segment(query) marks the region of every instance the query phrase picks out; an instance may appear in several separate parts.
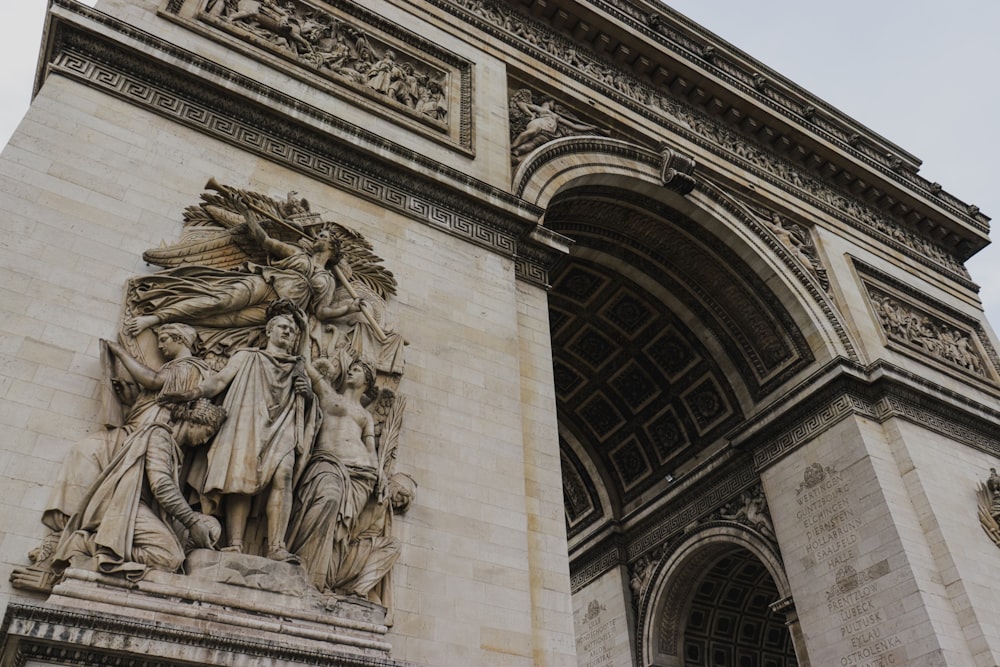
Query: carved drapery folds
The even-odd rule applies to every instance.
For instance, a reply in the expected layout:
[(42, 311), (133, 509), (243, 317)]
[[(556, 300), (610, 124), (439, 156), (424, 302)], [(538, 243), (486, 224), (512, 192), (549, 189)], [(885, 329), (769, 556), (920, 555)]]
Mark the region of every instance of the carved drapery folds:
[(990, 468), (990, 473), (986, 481), (978, 484), (977, 494), (978, 514), (982, 528), (993, 542), (1000, 548), (1000, 497), (1000, 476), (995, 468)]
[(509, 99), (511, 163), (518, 164), (523, 156), (548, 142), (561, 137), (591, 135), (609, 136), (610, 132), (575, 116), (571, 111), (551, 98), (538, 95), (525, 88), (511, 92)]
[(762, 486), (758, 484), (757, 486), (740, 494), (739, 498), (733, 500), (728, 503), (712, 517), (719, 520), (736, 522), (744, 525), (754, 530), (771, 542), (777, 542), (766, 499)]
[[(105, 341), (101, 357), (112, 400), (106, 401), (105, 429), (78, 444), (63, 468), (42, 521), (54, 532), (30, 554), (33, 566), (14, 570), (14, 586), (47, 591), (68, 567), (95, 569), (104, 574), (142, 578), (149, 569), (176, 572), (194, 549), (227, 551), (226, 558), (246, 559), (246, 569), (267, 571), (271, 562), (302, 566), (302, 576), (313, 584), (320, 608), (331, 608), (330, 596), (351, 596), (390, 606), (387, 577), (400, 551), (391, 533), (392, 515), (406, 511), (417, 487), (412, 477), (394, 470), (406, 399), (395, 391), (402, 377), (405, 340), (394, 330), (387, 303), (396, 291), (396, 281), (361, 234), (310, 211), (310, 203), (293, 191), (281, 199), (210, 182), (199, 203), (186, 208), (180, 242), (147, 251), (143, 257), (164, 270), (128, 281), (124, 317), (117, 342)], [(252, 586), (282, 592), (281, 582)]]
[(830, 282), (829, 277), (820, 257), (813, 235), (809, 228), (775, 212), (754, 203), (743, 202), (759, 219), (764, 221), (771, 232), (812, 275), (826, 293), (830, 292)]

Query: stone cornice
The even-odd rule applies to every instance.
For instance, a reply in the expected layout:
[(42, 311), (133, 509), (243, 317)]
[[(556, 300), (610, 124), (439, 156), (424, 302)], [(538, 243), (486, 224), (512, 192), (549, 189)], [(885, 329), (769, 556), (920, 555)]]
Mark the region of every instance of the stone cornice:
[[(687, 74), (708, 78), (702, 81), (689, 80), (680, 92), (686, 96), (707, 97), (713, 93), (724, 94), (723, 90), (695, 93), (695, 88), (720, 83), (738, 90), (741, 97), (758, 103), (783, 120), (793, 131), (786, 133), (792, 142), (794, 131), (803, 132), (835, 145), (839, 151), (852, 156), (888, 179), (913, 191), (915, 195), (984, 231), (988, 218), (969, 205), (942, 190), (940, 186), (917, 175), (920, 160), (730, 44), (661, 3), (648, 0), (559, 0), (541, 3), (537, 0), (510, 0), (511, 4), (529, 6), (537, 16), (557, 17), (560, 11), (569, 14), (572, 8), (582, 15), (591, 6), (626, 29), (618, 44), (609, 39), (605, 49), (625, 68), (640, 75), (653, 66), (655, 54), (646, 53), (639, 35), (681, 58)], [(754, 114), (752, 108), (740, 106), (740, 110), (749, 115)], [(547, 5), (543, 11), (537, 11), (538, 4)], [(754, 125), (743, 118), (739, 123)], [(761, 117), (760, 125), (768, 121)]]
[(731, 446), (672, 484), (659, 506), (625, 522), (584, 545), (577, 545), (571, 554), (571, 583), (576, 591), (614, 566), (626, 564), (669, 541), (756, 482), (762, 471), (845, 419), (857, 416), (881, 423), (900, 418), (952, 440), (1000, 459), (1000, 439), (996, 435), (1000, 419), (1000, 410), (946, 388), (896, 366), (881, 361), (865, 367), (842, 358), (828, 364), (728, 436)]
[(280, 92), (72, 0), (54, 0), (47, 27), (45, 57), (39, 83), (52, 73), (64, 76), (324, 182), (514, 260), (519, 279), (547, 288), (547, 269), (568, 244), (536, 233), (541, 210), (507, 193)]
[[(759, 92), (745, 93), (737, 86), (717, 80), (699, 64), (678, 58), (678, 45), (668, 49), (663, 36), (638, 19), (638, 9), (628, 14), (607, 3), (566, 0), (428, 0), (434, 5), (594, 90), (617, 103), (783, 189), (801, 197), (884, 242), (887, 227), (915, 232), (954, 256), (960, 263), (987, 244), (988, 219), (961, 202), (946, 203), (937, 185), (896, 167), (884, 167), (857, 151), (852, 133), (844, 140), (805, 131), (806, 125), (789, 123), (789, 118), (757, 99)], [(531, 4), (532, 17), (519, 10)]]
[[(46, 664), (87, 665), (117, 667), (168, 667), (178, 664), (173, 656), (161, 656), (150, 650), (151, 645), (169, 648), (175, 646), (206, 649), (234, 660), (236, 665), (247, 659), (264, 664), (286, 664), (319, 665), (335, 667), (415, 667), (410, 663), (388, 659), (311, 650), (262, 641), (248, 634), (238, 639), (192, 629), (173, 627), (136, 618), (118, 617), (102, 613), (81, 611), (49, 605), (40, 605), (11, 602), (7, 607), (0, 631), (3, 638), (0, 648), (0, 658), (6, 666), (21, 667), (33, 659)], [(128, 652), (127, 646), (135, 647), (133, 652)]]

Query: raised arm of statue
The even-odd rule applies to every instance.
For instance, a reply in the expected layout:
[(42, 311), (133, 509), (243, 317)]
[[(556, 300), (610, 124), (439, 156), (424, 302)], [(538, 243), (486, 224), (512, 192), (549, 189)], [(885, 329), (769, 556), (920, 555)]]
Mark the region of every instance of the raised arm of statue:
[(302, 248), (275, 239), (266, 233), (252, 214), (248, 212), (247, 216), (247, 230), (251, 237), (269, 256), (281, 258), (286, 258), (298, 253), (302, 252)]

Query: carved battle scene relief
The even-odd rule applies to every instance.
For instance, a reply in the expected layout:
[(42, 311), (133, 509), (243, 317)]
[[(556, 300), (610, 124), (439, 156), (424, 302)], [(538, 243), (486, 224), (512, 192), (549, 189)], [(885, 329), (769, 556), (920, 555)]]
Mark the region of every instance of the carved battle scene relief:
[(329, 11), (295, 0), (280, 2), (269, 0), (207, 0), (202, 18), (253, 44), (268, 49), (340, 82), (358, 87), (367, 93), (380, 96), (382, 102), (400, 106), (427, 119), (443, 123), (447, 120), (450, 88), (447, 71), (406, 53), (371, 34), (362, 26), (339, 18)]
[(167, 14), (183, 17), (176, 19), (216, 39), (224, 39), (220, 33), (230, 36), (232, 45), (243, 45), (255, 56), (263, 52), (293, 66), (285, 69), (295, 77), (307, 72), (325, 82), (330, 92), (358, 96), (376, 103), (380, 109), (414, 120), (421, 127), (458, 141), (467, 148), (471, 148), (471, 64), (415, 34), (355, 4), (343, 1), (325, 2), (306, 2), (298, 0), (188, 0), (167, 6)]
[(989, 344), (975, 325), (962, 324), (939, 312), (928, 304), (917, 305), (886, 286), (864, 281), (867, 297), (879, 324), (890, 346), (896, 345), (908, 352), (915, 352), (921, 356), (980, 379), (995, 382), (995, 374), (984, 350), (989, 348)]
[(406, 398), (396, 392), (404, 370), (404, 339), (394, 328), (388, 306), (397, 282), (361, 234), (311, 211), (308, 201), (293, 191), (281, 199), (210, 182), (198, 203), (186, 208), (180, 241), (147, 251), (143, 257), (163, 270), (127, 281), (123, 319), (116, 340), (102, 341), (101, 360), (106, 391), (101, 429), (78, 443), (63, 464), (41, 522), (52, 531), (30, 555), (32, 566), (16, 568), (10, 580), (17, 587), (49, 592), (72, 569), (139, 582), (154, 571), (206, 577), (224, 564), (230, 573), (223, 583), (287, 593), (289, 577), (302, 579), (319, 609), (333, 610), (343, 598), (390, 606), (389, 574), (401, 548), (392, 534), (393, 515), (406, 511), (417, 486), (410, 476), (395, 469)]

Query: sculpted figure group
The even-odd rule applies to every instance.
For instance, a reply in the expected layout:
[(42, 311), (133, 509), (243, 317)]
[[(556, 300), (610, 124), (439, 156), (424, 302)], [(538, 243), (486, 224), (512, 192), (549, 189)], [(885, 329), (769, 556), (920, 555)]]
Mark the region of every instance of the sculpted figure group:
[(400, 550), (390, 531), (393, 512), (405, 511), (416, 487), (411, 477), (393, 471), (404, 402), (394, 391), (402, 375), (404, 341), (388, 322), (385, 300), (395, 292), (395, 281), (361, 235), (309, 212), (305, 200), (282, 201), (210, 182), (200, 204), (186, 209), (183, 240), (172, 246), (146, 252), (145, 258), (165, 270), (129, 281), (120, 341), (104, 341), (110, 384), (122, 406), (122, 419), (79, 443), (64, 466), (42, 521), (54, 532), (31, 555), (34, 567), (15, 571), (14, 585), (45, 590), (71, 565), (139, 579), (150, 569), (178, 572), (191, 549), (213, 549), (302, 565), (318, 591), (383, 601), (382, 585)]
[(892, 296), (870, 288), (869, 293), (877, 316), (887, 336), (933, 357), (949, 362), (978, 375), (986, 375), (985, 366), (969, 334), (943, 321), (933, 318)]
[(438, 121), (446, 121), (448, 108), (444, 73), (414, 59), (402, 57), (391, 47), (384, 45), (377, 46), (365, 31), (317, 8), (289, 0), (207, 0), (205, 14), (223, 21), (222, 25), (238, 29), (238, 33), (249, 33), (316, 70), (375, 92), (418, 113)]

